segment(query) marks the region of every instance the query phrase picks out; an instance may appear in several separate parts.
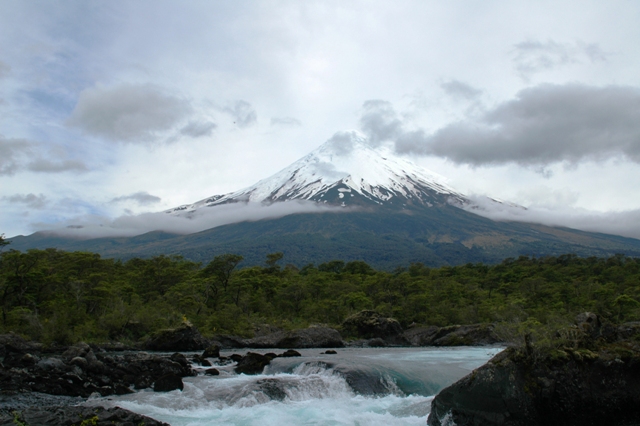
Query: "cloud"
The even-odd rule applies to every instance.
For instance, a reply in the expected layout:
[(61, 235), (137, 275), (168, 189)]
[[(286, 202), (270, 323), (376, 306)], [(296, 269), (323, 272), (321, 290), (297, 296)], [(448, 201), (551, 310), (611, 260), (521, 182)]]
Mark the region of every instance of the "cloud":
[(457, 80), (449, 80), (451, 81), (444, 82), (439, 85), (444, 90), (446, 94), (457, 100), (474, 100), (478, 98), (482, 93), (482, 91), (471, 86), (465, 83), (461, 82)]
[(0, 175), (12, 175), (18, 171), (22, 166), (22, 158), (28, 154), (31, 143), (24, 139), (18, 139), (14, 138), (8, 139), (0, 135)]
[(180, 129), (180, 134), (194, 138), (202, 137), (206, 136), (210, 136), (217, 127), (216, 123), (210, 122), (202, 122), (192, 121)]
[(543, 42), (536, 40), (528, 40), (514, 45), (512, 51), (512, 57), (516, 69), (522, 78), (526, 80), (533, 74), (542, 71), (556, 69), (566, 65), (580, 62), (582, 58), (586, 58), (591, 62), (602, 62), (607, 60), (608, 54), (601, 49), (598, 44), (587, 44), (579, 42), (575, 43), (560, 43), (550, 40)]
[(19, 204), (23, 204), (32, 209), (42, 209), (46, 207), (47, 203), (46, 197), (42, 194), (36, 195), (32, 193), (27, 194), (16, 194), (11, 196), (3, 197), (3, 199), (11, 203)]
[(157, 203), (161, 201), (160, 197), (152, 195), (145, 191), (141, 191), (129, 195), (117, 197), (111, 200), (110, 203), (117, 203), (125, 201), (134, 201), (141, 205), (148, 205)]
[[(40, 151), (43, 144), (19, 138), (5, 138), (0, 135), (0, 175), (11, 175), (26, 170), (42, 173), (59, 173), (71, 171), (76, 172), (84, 172), (88, 171), (88, 167), (82, 162), (77, 160), (65, 160), (53, 161), (44, 158), (39, 154), (33, 158), (33, 151)], [(54, 157), (59, 157), (61, 153), (49, 152), (47, 156)]]
[(239, 100), (232, 106), (224, 108), (223, 111), (230, 115), (233, 119), (236, 125), (241, 128), (245, 128), (250, 126), (256, 123), (257, 119), (257, 113), (250, 103), (243, 100)]
[(497, 221), (511, 221), (533, 223), (556, 227), (564, 227), (591, 232), (596, 232), (640, 239), (640, 210), (632, 210), (616, 212), (597, 212), (566, 206), (534, 206), (526, 208), (502, 203), (498, 203), (485, 197), (475, 197), (471, 196), (472, 204), (463, 207), (468, 211)]
[(301, 121), (295, 118), (289, 117), (272, 117), (271, 120), (271, 126), (277, 126), (275, 125), (284, 126), (300, 126), (302, 125)]
[(386, 141), (397, 139), (403, 133), (401, 120), (398, 117), (391, 103), (383, 100), (367, 100), (363, 105), (363, 112), (360, 118), (360, 127), (367, 136), (369, 141), (373, 146), (377, 146)]
[(520, 91), (515, 98), (486, 111), (477, 118), (453, 123), (431, 134), (427, 134), (422, 130), (407, 132), (396, 132), (396, 148), (398, 152), (440, 156), (455, 163), (476, 166), (498, 165), (510, 163), (538, 167), (561, 162), (574, 165), (587, 160), (597, 161), (621, 157), (640, 163), (640, 101), (640, 89), (626, 86), (595, 87), (577, 84), (555, 85), (545, 84)]
[(128, 84), (122, 84), (111, 88), (98, 87), (86, 89), (80, 93), (77, 104), (67, 121), (67, 125), (78, 128), (89, 135), (102, 137), (112, 141), (127, 142), (146, 142), (154, 140), (159, 134), (172, 128), (188, 115), (192, 110), (190, 104), (184, 100), (167, 93), (157, 86), (146, 84), (142, 85)]
[(335, 133), (331, 138), (329, 138), (325, 144), (326, 146), (331, 147), (331, 151), (339, 155), (347, 154), (351, 152), (354, 146), (354, 139), (358, 139), (358, 134), (353, 131), (344, 131)]
[(27, 164), (27, 169), (34, 172), (49, 173), (57, 173), (70, 171), (77, 172), (85, 172), (89, 170), (87, 166), (83, 162), (75, 160), (66, 160), (58, 162), (54, 162), (44, 159), (37, 159)]
[(11, 67), (7, 64), (1, 61), (0, 62), (0, 79), (7, 77), (9, 75), (11, 71)]
[(112, 220), (106, 217), (88, 216), (65, 222), (60, 228), (52, 229), (52, 224), (35, 224), (37, 228), (59, 235), (78, 238), (88, 238), (133, 236), (157, 230), (179, 234), (189, 234), (228, 224), (266, 219), (272, 219), (298, 213), (339, 212), (346, 210), (342, 208), (324, 206), (314, 202), (301, 202), (293, 201), (266, 205), (254, 203), (229, 204), (206, 208), (202, 208), (186, 216), (178, 216), (164, 212), (122, 216)]

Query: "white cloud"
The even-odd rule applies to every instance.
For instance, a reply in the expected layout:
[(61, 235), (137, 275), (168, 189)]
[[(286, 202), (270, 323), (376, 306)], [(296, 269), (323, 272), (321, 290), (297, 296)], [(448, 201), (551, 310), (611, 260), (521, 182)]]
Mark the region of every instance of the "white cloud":
[(238, 100), (234, 104), (223, 109), (223, 111), (230, 115), (233, 119), (236, 125), (241, 128), (245, 128), (250, 126), (256, 123), (257, 119), (257, 113), (253, 107), (249, 102), (242, 100)]
[(562, 43), (551, 40), (544, 42), (537, 40), (528, 40), (513, 45), (512, 56), (516, 69), (521, 76), (526, 80), (532, 75), (541, 71), (551, 70), (572, 64), (579, 63), (584, 57), (592, 62), (597, 62), (606, 61), (609, 55), (596, 43)]
[(58, 235), (79, 238), (93, 238), (104, 237), (133, 236), (157, 230), (179, 234), (189, 234), (228, 224), (249, 221), (256, 221), (264, 219), (272, 219), (298, 213), (341, 212), (346, 209), (335, 207), (329, 207), (312, 202), (287, 202), (268, 205), (256, 203), (227, 204), (208, 208), (203, 208), (187, 216), (178, 216), (163, 212), (121, 216), (115, 219), (104, 217), (88, 215), (54, 225), (41, 223), (34, 225), (39, 229), (49, 231)]
[(271, 120), (271, 125), (274, 126), (278, 125), (281, 126), (300, 126), (302, 125), (301, 121), (295, 118), (291, 117), (272, 117)]
[(141, 191), (129, 195), (117, 197), (112, 199), (109, 203), (118, 203), (128, 201), (133, 201), (141, 205), (146, 205), (155, 204), (161, 202), (161, 198), (157, 196), (150, 194), (145, 191)]
[(504, 203), (498, 203), (485, 197), (472, 197), (473, 204), (464, 208), (471, 212), (497, 221), (505, 221), (537, 223), (554, 227), (564, 227), (591, 232), (596, 232), (640, 239), (640, 209), (622, 211), (596, 212), (564, 205), (548, 207), (542, 206), (532, 206), (525, 208)]

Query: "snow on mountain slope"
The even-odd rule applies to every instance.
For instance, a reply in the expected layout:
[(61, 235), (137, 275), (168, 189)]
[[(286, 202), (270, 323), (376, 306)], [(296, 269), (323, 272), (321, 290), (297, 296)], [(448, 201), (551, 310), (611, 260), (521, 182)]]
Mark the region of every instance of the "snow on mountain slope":
[(402, 207), (409, 205), (422, 205), (429, 206), (439, 203), (452, 202), (465, 203), (467, 198), (444, 183), (444, 178), (397, 156), (384, 147), (372, 148), (362, 136), (355, 132), (345, 132), (337, 135), (312, 152), (269, 178), (264, 179), (249, 187), (229, 194), (213, 196), (190, 205), (184, 205), (168, 211), (166, 213), (179, 214), (196, 210), (200, 208), (238, 202), (253, 202), (267, 204), (283, 201), (300, 200), (314, 201), (318, 203), (346, 206), (379, 205)]

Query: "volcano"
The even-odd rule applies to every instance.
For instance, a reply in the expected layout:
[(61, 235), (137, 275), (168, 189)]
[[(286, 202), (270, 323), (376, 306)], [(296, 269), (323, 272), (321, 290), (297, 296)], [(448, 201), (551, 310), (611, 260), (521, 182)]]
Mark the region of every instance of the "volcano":
[[(377, 268), (392, 269), (418, 262), (431, 266), (452, 265), (480, 262), (496, 263), (510, 257), (573, 254), (580, 256), (608, 256), (620, 253), (640, 257), (640, 240), (529, 223), (495, 221), (477, 214), (478, 210), (471, 199), (448, 185), (445, 178), (412, 163), (382, 146), (374, 147), (357, 132), (344, 132), (335, 136), (315, 150), (274, 175), (246, 188), (226, 194), (213, 195), (194, 203), (176, 207), (157, 214), (172, 216), (175, 220), (193, 221), (203, 217), (214, 217), (225, 209), (234, 208), (238, 218), (225, 224), (185, 235), (179, 235), (160, 230), (132, 237), (73, 239), (45, 232), (11, 239), (13, 249), (57, 247), (61, 249), (94, 251), (108, 257), (127, 258), (160, 255), (180, 255), (196, 261), (207, 262), (217, 255), (231, 253), (243, 255), (246, 264), (261, 264), (269, 253), (282, 252), (286, 263), (299, 267), (311, 263), (318, 264), (332, 260), (362, 260)], [(260, 220), (243, 218), (242, 211), (256, 206), (275, 207), (281, 214)], [(305, 205), (305, 212), (287, 207)], [(490, 198), (488, 203), (503, 203)]]

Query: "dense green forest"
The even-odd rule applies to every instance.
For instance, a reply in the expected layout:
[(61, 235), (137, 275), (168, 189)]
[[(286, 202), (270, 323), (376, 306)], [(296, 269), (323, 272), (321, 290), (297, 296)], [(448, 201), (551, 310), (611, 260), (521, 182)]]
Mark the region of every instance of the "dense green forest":
[(80, 340), (99, 342), (113, 340), (133, 342), (159, 329), (175, 326), (187, 319), (205, 335), (222, 334), (253, 335), (254, 326), (272, 324), (288, 329), (319, 323), (337, 326), (348, 316), (363, 309), (373, 309), (399, 320), (404, 327), (415, 324), (440, 326), (492, 322), (518, 329), (549, 324), (569, 324), (578, 312), (592, 311), (615, 323), (640, 320), (640, 259), (619, 255), (607, 258), (582, 258), (572, 255), (539, 258), (525, 257), (507, 259), (496, 265), (474, 264), (452, 267), (430, 268), (418, 263), (390, 272), (379, 271), (360, 261), (344, 262), (339, 260), (297, 268), (287, 264), (281, 253), (268, 254), (263, 266), (242, 267), (242, 256), (230, 254), (215, 257), (207, 264), (194, 263), (177, 256), (158, 256), (147, 259), (136, 258), (125, 261), (101, 258), (98, 254), (83, 252), (66, 252), (54, 249), (18, 251), (5, 247), (0, 256), (1, 334), (11, 331), (47, 343), (69, 343)]

